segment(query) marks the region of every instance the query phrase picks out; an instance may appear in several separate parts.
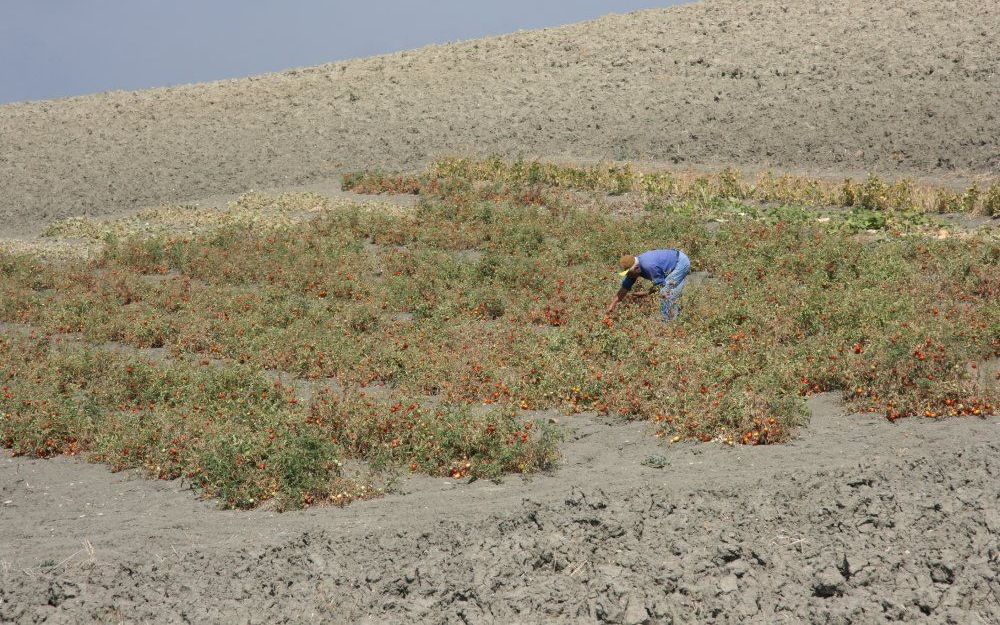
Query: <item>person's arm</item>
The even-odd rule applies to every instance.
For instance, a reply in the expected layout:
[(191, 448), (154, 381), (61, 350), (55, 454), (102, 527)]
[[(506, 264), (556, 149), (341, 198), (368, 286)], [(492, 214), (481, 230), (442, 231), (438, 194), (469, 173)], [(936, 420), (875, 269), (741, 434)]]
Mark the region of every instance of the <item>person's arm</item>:
[(629, 292), (629, 289), (623, 286), (618, 291), (612, 300), (608, 307), (606, 311), (608, 315), (613, 314), (618, 305), (622, 302)]
[(620, 303), (623, 301), (634, 285), (638, 277), (638, 272), (632, 273), (631, 271), (624, 279), (621, 284), (621, 286), (609, 305), (606, 311), (608, 315), (612, 314)]

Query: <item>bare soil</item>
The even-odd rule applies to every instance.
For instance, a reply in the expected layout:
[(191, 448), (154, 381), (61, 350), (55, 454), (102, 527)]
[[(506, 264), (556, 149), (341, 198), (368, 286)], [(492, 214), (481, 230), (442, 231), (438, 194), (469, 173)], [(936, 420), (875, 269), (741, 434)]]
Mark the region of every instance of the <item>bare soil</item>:
[(327, 179), (350, 167), (416, 168), (433, 157), (451, 154), (517, 154), (567, 160), (626, 159), (678, 166), (734, 166), (844, 175), (867, 172), (939, 178), (1000, 174), (1000, 47), (994, 43), (1000, 20), (994, 0), (848, 0), (843, 2), (707, 0), (691, 5), (611, 17), (570, 26), (473, 41), (238, 80), (135, 92), (0, 106), (0, 227), (9, 232), (28, 232), (53, 219), (82, 214), (94, 215), (254, 188), (293, 185)]
[(875, 623), (879, 622), (988, 623), (1000, 620), (999, 494), (995, 488), (1000, 448), (1000, 418), (889, 421), (845, 413), (832, 394), (812, 398), (813, 419), (794, 442), (777, 447), (730, 447), (715, 444), (663, 446), (642, 424), (608, 421), (589, 414), (557, 417), (568, 434), (561, 469), (526, 480), (511, 477), (500, 483), (413, 478), (402, 483), (397, 494), (341, 509), (329, 508), (290, 513), (221, 511), (193, 496), (186, 483), (151, 481), (71, 459), (40, 460), (0, 458), (0, 622), (333, 623), (704, 623)]

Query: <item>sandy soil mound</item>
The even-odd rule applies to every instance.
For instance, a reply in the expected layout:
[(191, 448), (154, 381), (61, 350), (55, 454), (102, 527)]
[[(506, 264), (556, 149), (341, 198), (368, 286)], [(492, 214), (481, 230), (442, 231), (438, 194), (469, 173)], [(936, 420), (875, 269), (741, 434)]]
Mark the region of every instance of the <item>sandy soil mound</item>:
[(994, 0), (848, 0), (844, 2), (708, 0), (690, 6), (642, 12), (559, 28), (450, 45), (242, 80), (0, 107), (0, 214), (4, 229), (28, 231), (51, 219), (77, 214), (104, 214), (125, 208), (325, 178), (346, 167), (408, 168), (445, 153), (503, 153), (586, 159), (634, 159), (685, 165), (729, 164), (815, 171), (925, 174), (1000, 172), (1000, 48), (994, 43), (1000, 19)]
[(875, 623), (880, 622), (985, 623), (1000, 620), (998, 463), (1000, 419), (886, 421), (844, 414), (831, 394), (812, 399), (813, 421), (797, 441), (773, 448), (732, 448), (710, 445), (658, 446), (642, 424), (618, 424), (583, 414), (564, 420), (570, 433), (563, 468), (532, 480), (465, 484), (424, 478), (403, 485), (404, 493), (342, 509), (315, 509), (291, 514), (219, 512), (193, 498), (180, 484), (108, 476), (103, 468), (65, 459), (46, 461), (0, 458), (0, 557), (0, 622), (135, 622), (608, 623)]

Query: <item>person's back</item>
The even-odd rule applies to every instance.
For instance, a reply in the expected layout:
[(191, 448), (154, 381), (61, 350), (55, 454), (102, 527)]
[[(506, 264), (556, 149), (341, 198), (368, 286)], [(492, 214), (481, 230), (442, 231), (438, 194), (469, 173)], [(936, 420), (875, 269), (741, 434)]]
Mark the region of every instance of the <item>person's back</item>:
[[(640, 276), (661, 287), (665, 285), (666, 277), (676, 268), (681, 253), (675, 249), (662, 249), (649, 251), (639, 255), (637, 259), (640, 270)], [(627, 285), (630, 289), (634, 284), (634, 279)], [(627, 276), (622, 286), (630, 279)]]

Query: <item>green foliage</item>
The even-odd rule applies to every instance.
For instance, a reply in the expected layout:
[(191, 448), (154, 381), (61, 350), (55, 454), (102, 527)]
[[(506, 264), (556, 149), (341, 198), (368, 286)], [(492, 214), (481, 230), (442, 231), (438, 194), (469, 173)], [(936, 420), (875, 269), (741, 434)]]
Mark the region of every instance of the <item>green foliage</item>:
[(986, 216), (991, 217), (1000, 217), (1000, 183), (994, 183), (989, 186), (982, 205), (983, 207), (982, 213)]
[[(601, 164), (589, 167), (574, 167), (548, 163), (519, 161), (509, 164), (497, 157), (484, 161), (465, 159), (447, 159), (436, 162), (424, 180), (424, 188), (434, 187), (442, 180), (482, 181), (516, 186), (542, 184), (553, 188), (600, 191), (613, 195), (636, 192), (705, 204), (720, 200), (753, 200), (813, 207), (856, 207), (867, 211), (928, 212), (973, 212), (985, 209), (988, 203), (975, 185), (960, 194), (950, 190), (931, 187), (918, 187), (907, 179), (889, 182), (871, 173), (861, 184), (848, 179), (839, 184), (793, 175), (774, 176), (771, 172), (762, 173), (751, 185), (736, 169), (728, 168), (716, 174), (696, 174), (659, 171), (642, 172), (629, 165)], [(390, 193), (396, 182), (384, 185)], [(351, 174), (352, 179), (363, 174)]]
[[(832, 187), (850, 212), (824, 223), (808, 208), (828, 191), (809, 181), (768, 175), (749, 185), (734, 171), (687, 181), (669, 174), (643, 175), (628, 167), (564, 168), (541, 163), (446, 161), (415, 181), (422, 199), (413, 213), (393, 215), (351, 210), (328, 212), (308, 223), (276, 230), (239, 223), (200, 237), (118, 238), (95, 262), (69, 266), (0, 255), (0, 321), (32, 324), (38, 338), (0, 338), (0, 444), (22, 454), (88, 453), (116, 469), (140, 468), (162, 478), (184, 477), (230, 506), (248, 507), (271, 498), (284, 508), (371, 496), (367, 483), (344, 475), (342, 463), (357, 460), (376, 470), (487, 478), (545, 468), (557, 457), (553, 431), (521, 420), (519, 409), (593, 410), (653, 421), (663, 436), (756, 444), (778, 442), (805, 419), (804, 396), (822, 390), (837, 390), (856, 408), (889, 416), (983, 414), (998, 404), (996, 392), (968, 374), (967, 364), (1000, 354), (1000, 249), (990, 236), (943, 240), (891, 236), (896, 230), (918, 232), (925, 218), (910, 186), (876, 180)], [(602, 311), (619, 283), (612, 266), (618, 255), (667, 246), (683, 249), (710, 279), (687, 287), (681, 320), (667, 326), (660, 323), (655, 296), (624, 307), (617, 319), (602, 320)], [(659, 192), (643, 201), (646, 210), (627, 219), (575, 206), (559, 192), (568, 189)], [(265, 376), (276, 369), (338, 389), (301, 398)], [(370, 193), (411, 188), (382, 174), (344, 182)], [(98, 348), (109, 341), (135, 348), (166, 348), (146, 357)], [(248, 207), (295, 200), (254, 195), (242, 201)], [(989, 207), (1000, 191), (994, 185), (970, 202)], [(863, 228), (887, 231), (873, 242), (852, 235)], [(365, 390), (374, 383), (385, 390), (375, 399)], [(79, 342), (65, 343), (66, 332), (79, 332)]]
[(342, 190), (358, 193), (378, 194), (382, 193), (405, 194), (417, 194), (422, 184), (421, 178), (411, 176), (391, 175), (380, 172), (355, 172), (346, 174), (342, 178)]

